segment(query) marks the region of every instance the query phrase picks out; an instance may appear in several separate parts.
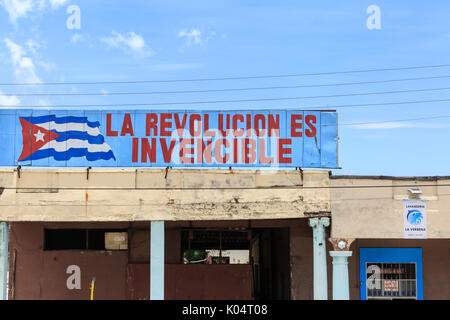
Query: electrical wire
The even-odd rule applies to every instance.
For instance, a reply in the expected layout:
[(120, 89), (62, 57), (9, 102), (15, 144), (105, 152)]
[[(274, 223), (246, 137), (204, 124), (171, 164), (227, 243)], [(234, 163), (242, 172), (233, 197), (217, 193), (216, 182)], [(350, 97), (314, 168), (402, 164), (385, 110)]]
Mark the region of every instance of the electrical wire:
[[(229, 100), (201, 101), (179, 102), (144, 103), (127, 103), (105, 104), (78, 104), (66, 105), (40, 106), (0, 106), (6, 109), (18, 109), (22, 108), (31, 109), (66, 108), (97, 107), (113, 107), (136, 106), (155, 106), (178, 105), (190, 105), (189, 110), (193, 108), (192, 104), (212, 104), (225, 103), (248, 102), (278, 101), (287, 100), (293, 100), (302, 99), (302, 97), (287, 97), (285, 98), (272, 98), (250, 99)], [(418, 100), (394, 102), (368, 103), (362, 104), (350, 104), (322, 106), (312, 106), (297, 108), (276, 108), (280, 110), (314, 110), (329, 109), (342, 108), (365, 107), (374, 106), (397, 105), (409, 104), (428, 103), (449, 102), (450, 98), (444, 98), (446, 99), (423, 100)], [(273, 108), (267, 109), (257, 108), (257, 110), (274, 110)], [(236, 111), (238, 110), (219, 110), (222, 111)], [(251, 108), (247, 108), (249, 111)]]
[(450, 78), (450, 75), (446, 75), (442, 76), (421, 77), (411, 78), (404, 78), (383, 80), (371, 81), (350, 82), (304, 85), (282, 86), (255, 87), (239, 88), (210, 89), (204, 90), (192, 90), (170, 91), (158, 91), (124, 92), (110, 92), (102, 93), (98, 92), (94, 93), (1, 93), (6, 96), (40, 96), (104, 96), (127, 95), (142, 95), (165, 94), (177, 94), (198, 93), (219, 92), (242, 91), (262, 90), (285, 89), (311, 88), (316, 87), (325, 87), (342, 86), (355, 85), (376, 84), (394, 82), (411, 81), (424, 80), (437, 79)]
[(103, 81), (81, 82), (49, 82), (45, 83), (41, 82), (17, 83), (0, 83), (0, 86), (19, 86), (34, 85), (38, 86), (53, 85), (83, 85), (118, 84), (127, 84), (150, 83), (160, 83), (183, 82), (219, 81), (232, 80), (264, 79), (273, 78), (282, 78), (295, 77), (314, 76), (359, 73), (377, 72), (392, 71), (426, 69), (450, 67), (450, 64), (443, 64), (439, 65), (414, 66), (390, 68), (369, 69), (342, 71), (310, 73), (283, 74), (273, 75), (260, 75), (252, 76), (230, 77), (207, 78), (187, 79), (156, 80), (143, 80), (121, 81)]
[[(391, 123), (398, 122), (415, 121), (424, 120), (441, 119), (450, 118), (450, 115), (435, 115), (437, 116), (424, 117), (416, 118), (412, 118), (392, 120), (375, 121), (369, 122), (363, 122), (345, 123), (341, 123), (337, 125), (339, 127), (344, 126), (366, 125), (375, 124)], [(321, 126), (336, 126), (336, 125), (329, 125), (325, 124)]]
[(336, 125), (334, 124), (322, 124), (321, 126), (325, 127), (326, 126), (340, 126), (338, 127), (347, 126), (367, 125), (374, 124), (392, 123), (401, 122), (415, 121), (426, 120), (445, 119), (450, 118), (450, 115), (446, 114), (444, 115), (438, 115), (426, 117), (412, 118), (406, 118), (390, 120), (373, 121), (365, 122), (340, 123)]

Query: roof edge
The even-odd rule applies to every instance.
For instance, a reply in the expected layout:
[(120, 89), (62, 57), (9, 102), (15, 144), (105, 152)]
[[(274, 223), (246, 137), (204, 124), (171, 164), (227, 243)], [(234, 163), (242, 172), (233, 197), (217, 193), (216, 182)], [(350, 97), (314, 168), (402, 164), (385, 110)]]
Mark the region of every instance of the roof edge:
[(450, 176), (396, 176), (374, 175), (334, 175), (330, 174), (330, 179), (366, 179), (389, 180), (409, 180), (426, 181), (449, 180), (450, 180)]

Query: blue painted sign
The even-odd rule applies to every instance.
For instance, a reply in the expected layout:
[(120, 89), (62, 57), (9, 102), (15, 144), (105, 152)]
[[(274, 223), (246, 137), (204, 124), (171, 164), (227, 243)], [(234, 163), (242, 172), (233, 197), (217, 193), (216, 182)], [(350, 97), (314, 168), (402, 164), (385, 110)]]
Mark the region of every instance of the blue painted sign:
[(45, 110), (3, 109), (0, 113), (0, 166), (79, 167), (228, 167), (280, 167), (337, 168), (337, 113), (333, 111), (303, 111), (299, 110), (261, 111), (185, 111), (178, 110), (164, 111), (130, 110), (115, 111)]

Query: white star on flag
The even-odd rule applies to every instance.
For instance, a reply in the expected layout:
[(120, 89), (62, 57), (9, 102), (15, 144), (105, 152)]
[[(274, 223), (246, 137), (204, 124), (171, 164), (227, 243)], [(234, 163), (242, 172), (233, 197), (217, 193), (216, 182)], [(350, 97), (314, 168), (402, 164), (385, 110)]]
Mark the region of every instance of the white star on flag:
[(44, 138), (45, 134), (43, 132), (42, 134), (40, 130), (37, 130), (39, 131), (35, 134), (34, 135), (36, 138), (36, 142), (40, 141), (44, 142)]

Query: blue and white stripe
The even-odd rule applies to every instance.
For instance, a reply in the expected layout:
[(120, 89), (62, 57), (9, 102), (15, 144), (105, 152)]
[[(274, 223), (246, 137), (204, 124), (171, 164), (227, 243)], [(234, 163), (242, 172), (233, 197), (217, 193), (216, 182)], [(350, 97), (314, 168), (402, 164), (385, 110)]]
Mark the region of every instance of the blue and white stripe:
[(44, 145), (26, 159), (32, 158), (34, 160), (51, 157), (58, 161), (64, 161), (69, 160), (73, 157), (81, 157), (85, 156), (88, 161), (116, 159), (110, 147), (105, 141), (99, 130), (100, 122), (96, 121), (94, 122), (88, 121), (86, 117), (67, 116), (63, 117), (57, 117), (53, 114), (48, 116), (28, 117), (23, 117), (23, 119), (31, 123), (42, 127), (48, 130), (55, 132), (61, 136)]

